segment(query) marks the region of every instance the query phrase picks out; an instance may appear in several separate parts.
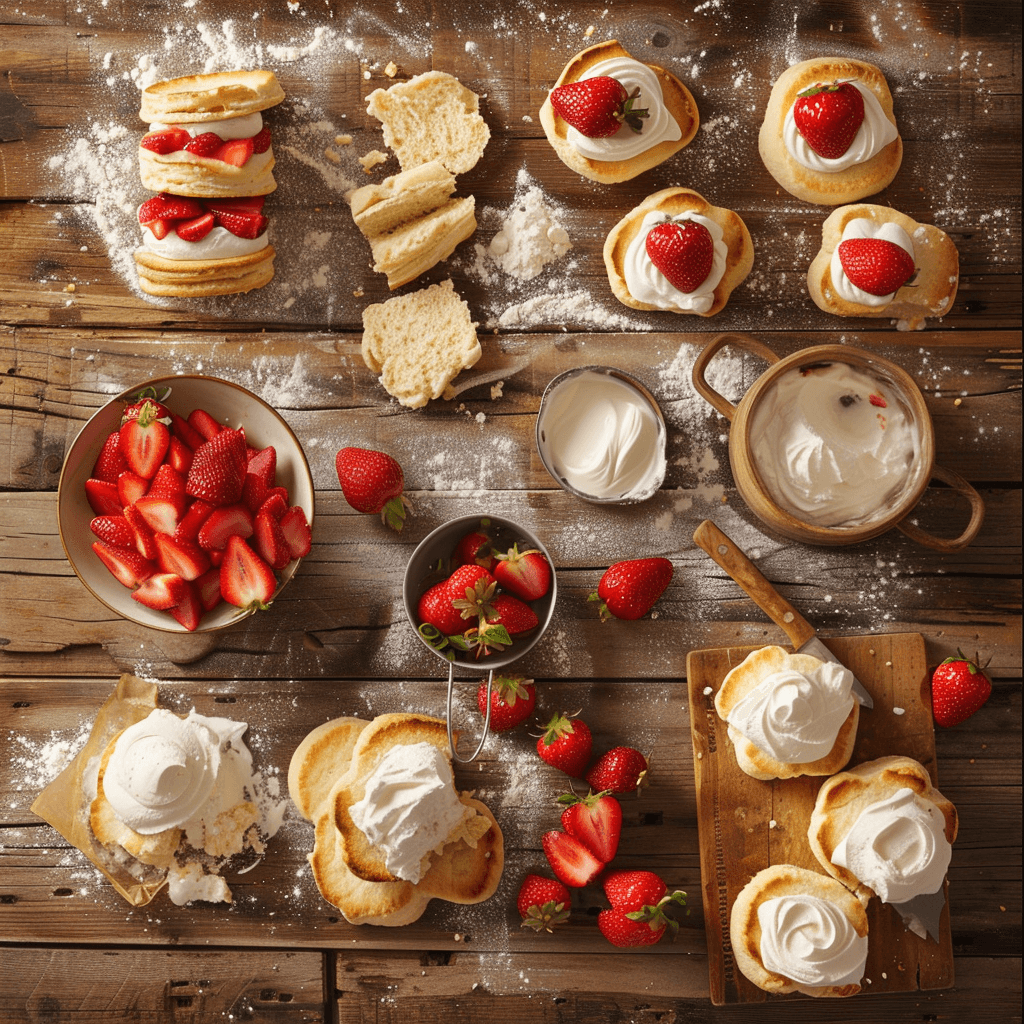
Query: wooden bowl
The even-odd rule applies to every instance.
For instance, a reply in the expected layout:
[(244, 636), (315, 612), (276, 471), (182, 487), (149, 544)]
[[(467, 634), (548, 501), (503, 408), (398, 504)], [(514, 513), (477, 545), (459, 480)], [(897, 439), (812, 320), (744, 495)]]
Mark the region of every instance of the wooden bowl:
[[(314, 489), (309, 466), (297, 437), (280, 414), (256, 395), (231, 382), (203, 375), (185, 375), (156, 378), (131, 386), (103, 406), (86, 422), (67, 452), (58, 485), (58, 524), (61, 541), (71, 566), (87, 589), (102, 603), (122, 617), (140, 625), (170, 633), (190, 633), (167, 612), (153, 610), (132, 599), (131, 592), (114, 577), (91, 548), (95, 538), (88, 525), (94, 516), (84, 486), (91, 473), (106, 437), (119, 427), (124, 409), (143, 389), (152, 388), (158, 393), (171, 389), (163, 403), (172, 411), (186, 418), (196, 408), (204, 409), (219, 422), (233, 427), (244, 427), (248, 445), (259, 448), (274, 446), (277, 454), (276, 481), (288, 489), (291, 505), (301, 505), (312, 528), (314, 512)], [(224, 601), (203, 616), (195, 634), (226, 628), (253, 613), (242, 609)], [(294, 560), (278, 574), (277, 598), (298, 569), (299, 560)]]
[[(790, 539), (823, 546), (849, 545), (870, 539), (895, 527), (918, 543), (942, 551), (959, 550), (971, 542), (979, 531), (985, 510), (978, 492), (959, 474), (935, 465), (934, 429), (922, 395), (913, 379), (899, 366), (869, 351), (843, 345), (825, 345), (809, 347), (782, 359), (757, 339), (747, 335), (730, 333), (715, 337), (698, 356), (693, 369), (693, 385), (700, 395), (731, 422), (728, 447), (736, 489), (754, 512), (771, 530)], [(900, 492), (882, 513), (862, 523), (846, 526), (824, 526), (804, 521), (774, 501), (760, 474), (752, 448), (750, 429), (755, 410), (782, 375), (800, 368), (823, 363), (844, 363), (888, 385), (898, 396), (909, 418), (919, 432), (919, 453)], [(908, 520), (933, 477), (945, 482), (966, 498), (971, 508), (971, 519), (961, 535), (950, 540), (929, 534)], [(736, 346), (763, 358), (771, 365), (751, 387), (736, 406), (708, 385), (705, 374), (712, 357), (726, 345)]]

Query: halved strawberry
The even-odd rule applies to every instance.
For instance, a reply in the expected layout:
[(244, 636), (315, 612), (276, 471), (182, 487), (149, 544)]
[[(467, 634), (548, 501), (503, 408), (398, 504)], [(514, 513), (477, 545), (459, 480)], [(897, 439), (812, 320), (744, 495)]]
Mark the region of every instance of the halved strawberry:
[(140, 224), (145, 225), (157, 220), (180, 220), (193, 218), (199, 216), (204, 212), (202, 204), (198, 199), (174, 195), (169, 193), (160, 193), (141, 204), (139, 210), (138, 217)]
[(287, 492), (282, 488), (274, 488), (267, 496), (262, 505), (257, 510), (258, 513), (265, 513), (277, 519), (281, 518), (287, 510), (288, 506), (287, 501)]
[(175, 222), (171, 220), (159, 218), (143, 224), (143, 227), (148, 228), (149, 230), (157, 240), (162, 240), (169, 234), (173, 227)]
[(147, 493), (149, 486), (149, 481), (129, 470), (125, 470), (117, 479), (117, 492), (122, 505), (126, 507), (133, 505), (136, 501)]
[(542, 847), (556, 877), (565, 884), (571, 887), (582, 888), (594, 880), (606, 866), (577, 838), (563, 831), (553, 830), (544, 834), (542, 838)]
[(220, 569), (220, 587), (223, 598), (238, 607), (265, 609), (273, 596), (277, 583), (271, 567), (239, 537), (230, 537), (227, 543)]
[(180, 602), (185, 596), (187, 585), (186, 581), (177, 574), (164, 572), (154, 574), (145, 580), (131, 595), (132, 599), (154, 610), (168, 610)]
[(208, 438), (195, 429), (189, 422), (177, 413), (170, 412), (172, 434), (177, 437), (193, 452)]
[(185, 581), (185, 591), (181, 601), (169, 609), (170, 614), (187, 630), (191, 632), (198, 628), (204, 611), (205, 610), (193, 584)]
[(216, 220), (218, 225), (223, 227), (235, 236), (246, 239), (254, 239), (260, 236), (266, 229), (269, 220), (261, 213), (241, 210), (231, 211), (224, 210), (216, 214)]
[(140, 147), (162, 155), (184, 149), (190, 140), (190, 135), (185, 129), (171, 127), (151, 132), (145, 135), (140, 142)]
[(158, 567), (134, 549), (111, 545), (98, 539), (92, 545), (92, 549), (115, 577), (126, 587), (134, 588), (154, 574)]
[(521, 552), (515, 544), (505, 554), (497, 556), (497, 563), (492, 571), (501, 586), (523, 601), (533, 601), (547, 594), (551, 581), (551, 567), (544, 555), (538, 549), (531, 549)]
[(106, 515), (94, 517), (90, 523), (90, 530), (101, 540), (118, 547), (130, 547), (134, 542), (134, 535), (130, 525), (123, 515)]
[(217, 159), (234, 166), (241, 167), (251, 158), (254, 152), (254, 141), (252, 137), (247, 139), (235, 139), (225, 142), (215, 151), (211, 155), (213, 159)]
[(267, 197), (261, 195), (252, 196), (204, 199), (203, 204), (206, 209), (217, 214), (224, 212), (231, 213), (237, 212), (250, 213), (258, 213), (262, 211)]
[(220, 580), (220, 572), (219, 567), (214, 567), (196, 579), (192, 584), (203, 611), (209, 611), (216, 607), (221, 601)]
[[(187, 424), (206, 441), (211, 440), (223, 428), (218, 421), (202, 408), (197, 408), (190, 413), (187, 419)], [(197, 450), (200, 445), (194, 445), (193, 451)]]
[(119, 475), (127, 468), (127, 461), (120, 447), (120, 435), (119, 430), (115, 430), (106, 438), (91, 474), (93, 478), (116, 484)]
[(215, 225), (215, 216), (210, 212), (206, 212), (200, 216), (177, 224), (176, 229), (179, 238), (188, 242), (197, 242), (206, 237)]
[(209, 514), (198, 533), (197, 540), (199, 546), (205, 550), (223, 550), (230, 536), (238, 536), (244, 539), (250, 537), (253, 532), (253, 519), (248, 509), (242, 504), (234, 504), (215, 508)]
[(247, 473), (244, 480), (241, 502), (255, 515), (266, 501), (269, 493), (266, 483), (259, 477), (251, 473)]
[(281, 529), (279, 520), (266, 512), (259, 512), (256, 517), (254, 523), (254, 539), (256, 549), (262, 558), (275, 570), (279, 570), (288, 565), (292, 558), (288, 543)]
[(557, 799), (566, 806), (561, 816), (562, 828), (578, 839), (603, 863), (610, 863), (616, 854), (621, 834), (622, 809), (618, 800), (607, 791), (593, 793), (581, 798), (574, 793), (564, 794)]
[[(158, 400), (157, 391), (151, 387), (145, 387), (136, 396), (136, 401), (126, 406), (122, 413), (120, 422), (122, 426), (130, 420), (137, 419), (148, 405), (156, 408), (156, 418), (161, 419), (166, 423), (171, 415), (166, 406)], [(152, 415), (152, 409), (148, 409), (149, 414)]]
[(167, 462), (173, 469), (184, 477), (188, 472), (192, 462), (194, 453), (192, 449), (174, 433), (172, 432), (167, 455)]
[(177, 538), (193, 541), (197, 539), (200, 529), (216, 507), (209, 503), (198, 499), (193, 500), (182, 517), (174, 533)]
[(126, 422), (120, 427), (120, 444), (127, 461), (129, 469), (146, 479), (152, 479), (165, 457), (170, 442), (170, 433), (167, 426), (160, 419), (160, 408), (158, 404), (146, 401), (137, 417)]
[(158, 553), (157, 564), (166, 572), (173, 572), (187, 580), (196, 579), (212, 567), (208, 555), (197, 545), (189, 541), (176, 539), (166, 534), (156, 533), (155, 538)]
[(291, 506), (281, 518), (280, 523), (281, 530), (292, 558), (301, 558), (308, 554), (311, 549), (311, 530), (305, 513), (301, 506)]
[(157, 550), (154, 532), (152, 528), (135, 505), (129, 505), (124, 510), (124, 517), (131, 527), (133, 538), (132, 542), (137, 550), (146, 558), (155, 562), (157, 555)]
[(259, 476), (269, 488), (275, 486), (277, 456), (276, 450), (272, 445), (258, 450), (247, 459), (247, 472)]
[(89, 477), (83, 485), (91, 508), (96, 515), (121, 515), (122, 505), (116, 484), (108, 481)]
[(253, 154), (260, 154), (266, 152), (271, 147), (271, 134), (268, 126), (263, 126), (256, 135), (252, 137), (253, 149)]
[(171, 497), (147, 494), (138, 499), (133, 506), (154, 532), (166, 535), (174, 535), (182, 515), (182, 505)]
[(195, 452), (193, 462), (186, 481), (186, 490), (189, 495), (219, 506), (237, 503), (241, 497), (246, 473), (246, 449), (244, 433), (240, 430), (224, 429)]
[(185, 481), (186, 477), (179, 473), (168, 461), (160, 466), (150, 482), (147, 496), (166, 497), (172, 499), (180, 506), (180, 512), (184, 512), (187, 501), (185, 490)]
[(224, 140), (214, 132), (204, 132), (192, 138), (184, 147), (185, 151), (200, 157), (212, 157), (223, 144)]

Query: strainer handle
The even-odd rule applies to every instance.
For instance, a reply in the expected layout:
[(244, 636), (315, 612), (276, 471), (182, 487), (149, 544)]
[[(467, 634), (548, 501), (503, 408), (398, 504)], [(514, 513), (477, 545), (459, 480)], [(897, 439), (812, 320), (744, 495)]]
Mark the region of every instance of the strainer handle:
[(482, 735), (476, 749), (470, 757), (464, 758), (457, 753), (457, 738), (452, 728), (452, 702), (454, 682), (454, 664), (449, 662), (449, 671), (446, 710), (446, 718), (447, 732), (450, 750), (453, 759), (461, 763), (470, 763), (478, 757), (482, 750), (489, 733), (489, 725), (491, 714), (491, 698), (493, 682), (493, 670), (489, 671), (487, 683), (486, 711)]

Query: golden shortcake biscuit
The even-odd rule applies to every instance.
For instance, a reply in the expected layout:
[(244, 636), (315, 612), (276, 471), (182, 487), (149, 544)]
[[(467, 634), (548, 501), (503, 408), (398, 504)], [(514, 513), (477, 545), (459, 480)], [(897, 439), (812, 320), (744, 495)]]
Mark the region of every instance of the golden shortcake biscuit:
[(958, 816), (954, 805), (933, 787), (929, 773), (918, 761), (905, 756), (891, 755), (867, 762), (832, 776), (824, 782), (819, 790), (808, 828), (808, 840), (811, 850), (823, 868), (844, 885), (866, 900), (876, 893), (847, 868), (832, 862), (833, 855), (865, 809), (871, 805), (892, 797), (901, 790), (908, 789), (918, 798), (934, 806), (941, 816), (945, 838), (951, 844), (955, 841), (958, 830)]
[(366, 779), (388, 751), (403, 744), (430, 743), (448, 756), (447, 728), (442, 720), (414, 714), (381, 715), (370, 723), (348, 717), (330, 721), (313, 730), (295, 750), (289, 768), (289, 790), (301, 812), (315, 824), (314, 848), (309, 857), (314, 878), (324, 898), (339, 909), (349, 923), (400, 926), (418, 920), (433, 897), (464, 905), (480, 902), (495, 893), (505, 863), (501, 829), (487, 807), (466, 793), (458, 794), (460, 801), (472, 810), (429, 856), (429, 865), (417, 883), (393, 876), (386, 868), (381, 851), (371, 845), (352, 821), (348, 809), (363, 796)]
[[(730, 915), (730, 940), (737, 965), (745, 977), (766, 992), (782, 994), (797, 991), (813, 997), (846, 997), (858, 993), (867, 951), (868, 922), (865, 903), (832, 877), (789, 864), (780, 864), (761, 870), (743, 887), (733, 904)], [(791, 900), (794, 908), (777, 919), (778, 928), (766, 939), (758, 909), (770, 900)], [(808, 977), (829, 973), (857, 975), (856, 980), (845, 980), (840, 984), (807, 984)], [(785, 960), (793, 974), (805, 976), (803, 980), (765, 966), (766, 955), (772, 966), (779, 966), (774, 957)], [(813, 956), (804, 961), (800, 952), (813, 950)], [(806, 912), (800, 912), (802, 902), (806, 903)]]
[[(762, 780), (803, 776), (828, 776), (840, 770), (850, 761), (856, 740), (860, 704), (853, 698), (852, 707), (839, 726), (832, 747), (825, 755), (806, 762), (784, 762), (776, 759), (749, 739), (733, 724), (728, 724), (728, 735), (733, 744), (739, 767), (747, 774)], [(715, 697), (715, 707), (720, 717), (727, 722), (732, 711), (764, 681), (778, 673), (798, 673), (805, 676), (819, 672), (825, 664), (810, 655), (788, 652), (779, 646), (766, 646), (751, 653), (727, 674)], [(802, 724), (786, 721), (787, 727)]]
[(154, 83), (142, 90), (140, 118), (147, 123), (192, 124), (246, 115), (262, 111), (283, 102), (285, 95), (272, 70), (254, 69), (186, 76)]
[[(906, 321), (910, 330), (921, 328), (927, 317), (941, 317), (951, 309), (958, 289), (959, 259), (955, 245), (946, 233), (932, 225), (920, 223), (892, 208), (873, 204), (853, 204), (835, 209), (823, 223), (821, 248), (810, 264), (807, 278), (809, 294), (817, 306), (826, 312), (845, 317), (884, 317)], [(846, 279), (837, 250), (844, 237), (901, 239), (904, 249), (909, 242), (915, 268), (913, 276), (889, 296), (877, 298), (862, 292)]]
[(136, 250), (133, 255), (138, 268), (140, 288), (149, 295), (190, 298), (242, 293), (267, 285), (274, 275), (274, 248), (268, 245), (262, 249), (250, 254), (218, 260), (171, 260), (142, 249)]
[(272, 148), (261, 154), (255, 154), (243, 165), (237, 166), (212, 158), (201, 157), (181, 149), (163, 155), (140, 146), (138, 150), (140, 175), (143, 186), (152, 191), (199, 198), (221, 198), (265, 195), (277, 189), (273, 171), (276, 162)]
[[(759, 151), (766, 168), (780, 185), (797, 198), (825, 205), (848, 203), (879, 192), (893, 180), (901, 165), (903, 148), (894, 117), (892, 97), (884, 75), (877, 67), (862, 61), (836, 57), (805, 60), (788, 68), (773, 85), (759, 135)], [(849, 160), (861, 152), (868, 158), (841, 166), (846, 160), (825, 161), (812, 154), (808, 158), (816, 167), (805, 166), (791, 152), (785, 141), (797, 148), (808, 146), (791, 121), (786, 121), (800, 93), (815, 86), (846, 81), (858, 83), (870, 94), (865, 100), (865, 121), (851, 146)], [(875, 146), (872, 139), (878, 143), (877, 152), (867, 155)], [(892, 134), (891, 141), (880, 144)]]
[[(650, 116), (644, 120), (640, 137), (654, 125), (659, 111), (651, 108), (657, 104), (670, 114), (680, 132), (679, 138), (664, 138), (642, 151), (623, 158), (615, 157), (615, 144), (597, 146), (598, 150), (607, 151), (609, 158), (603, 159), (583, 155), (570, 141), (569, 125), (557, 114), (547, 97), (541, 107), (539, 117), (548, 140), (563, 163), (586, 178), (603, 183), (614, 183), (628, 180), (666, 160), (692, 141), (700, 124), (695, 100), (689, 90), (673, 75), (657, 65), (634, 62), (644, 69), (640, 76), (647, 77), (660, 88), (661, 98), (644, 93), (643, 85), (634, 107), (650, 110)], [(615, 40), (609, 40), (587, 48), (574, 56), (563, 69), (553, 88), (578, 81), (606, 60), (617, 63), (599, 71), (618, 80), (627, 76), (620, 69), (630, 67), (635, 59)], [(632, 132), (627, 126), (619, 132)], [(599, 143), (609, 143), (605, 140), (592, 140)]]
[[(603, 255), (612, 291), (620, 302), (633, 308), (647, 310), (669, 310), (673, 312), (712, 316), (724, 308), (732, 292), (748, 275), (753, 265), (754, 251), (749, 231), (741, 218), (733, 211), (711, 205), (698, 193), (682, 186), (662, 190), (649, 196), (614, 226), (605, 241)], [(685, 298), (651, 262), (644, 248), (646, 235), (652, 226), (643, 227), (647, 214), (656, 214), (656, 222), (669, 221), (686, 214), (712, 222), (721, 232), (722, 237), (716, 246), (716, 259), (709, 280), (720, 271), (720, 278), (702, 304)], [(646, 301), (631, 292), (627, 278), (627, 264), (633, 255), (633, 270), (643, 288), (649, 289), (649, 298), (657, 297), (657, 302)], [(635, 242), (637, 248), (632, 254), (630, 248)]]

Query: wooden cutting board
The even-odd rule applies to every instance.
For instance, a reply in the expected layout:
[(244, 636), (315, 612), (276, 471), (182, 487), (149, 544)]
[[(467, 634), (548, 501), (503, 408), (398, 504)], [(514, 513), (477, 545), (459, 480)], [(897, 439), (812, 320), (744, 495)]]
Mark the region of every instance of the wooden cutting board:
[[(755, 873), (769, 865), (787, 863), (821, 871), (805, 837), (821, 778), (759, 781), (740, 771), (725, 726), (715, 711), (714, 697), (726, 674), (756, 647), (734, 647), (690, 652), (687, 665), (697, 800), (703, 904), (708, 946), (711, 999), (717, 1005), (792, 998), (771, 996), (748, 981), (736, 967), (729, 937), (729, 914), (737, 894)], [(863, 682), (875, 700), (874, 709), (861, 712), (857, 742), (850, 766), (886, 755), (903, 754), (922, 762), (937, 785), (934, 736), (924, 639), (920, 634), (884, 634), (865, 637), (834, 638), (823, 641)], [(922, 939), (905, 928), (896, 910), (874, 898), (869, 903), (869, 951), (862, 993), (940, 989), (953, 986), (953, 963), (948, 906), (942, 912), (939, 942)]]

